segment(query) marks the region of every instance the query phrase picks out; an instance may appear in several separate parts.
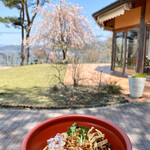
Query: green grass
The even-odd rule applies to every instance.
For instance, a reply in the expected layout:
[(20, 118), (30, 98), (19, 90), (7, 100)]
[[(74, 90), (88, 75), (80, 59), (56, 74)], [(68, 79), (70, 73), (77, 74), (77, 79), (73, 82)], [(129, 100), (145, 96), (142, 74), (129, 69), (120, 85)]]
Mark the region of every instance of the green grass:
[[(39, 65), (32, 65), (15, 67), (11, 69), (5, 70), (0, 70), (0, 92), (2, 92), (0, 95), (0, 103), (13, 104), (20, 104), (39, 105), (59, 105), (59, 100), (57, 101), (51, 99), (49, 92), (49, 87), (50, 87), (56, 83), (58, 83), (58, 80), (51, 75), (56, 71), (50, 64), (41, 64)], [(63, 69), (62, 74), (61, 76), (63, 80), (65, 75), (65, 74), (67, 66), (68, 65), (63, 65), (64, 67), (64, 71)]]

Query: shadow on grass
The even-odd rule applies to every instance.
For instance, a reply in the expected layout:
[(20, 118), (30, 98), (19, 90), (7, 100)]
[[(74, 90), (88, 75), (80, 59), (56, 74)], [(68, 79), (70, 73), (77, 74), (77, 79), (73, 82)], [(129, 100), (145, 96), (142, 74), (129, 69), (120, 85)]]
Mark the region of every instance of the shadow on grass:
[(5, 93), (0, 94), (0, 103), (9, 104), (16, 104), (14, 105), (22, 104), (26, 105), (51, 106), (77, 106), (86, 107), (84, 106), (90, 107), (101, 106), (112, 105), (116, 104), (125, 103), (126, 101), (121, 95), (117, 94), (109, 94), (111, 93), (101, 91), (99, 92), (96, 86), (79, 86), (71, 90), (72, 87), (68, 87), (68, 90), (62, 87), (58, 88), (57, 90), (53, 88), (52, 88), (32, 87), (27, 89), (23, 88), (18, 88), (10, 89), (6, 88), (4, 89)]
[(0, 96), (0, 103), (13, 104), (21, 104), (32, 105), (49, 106), (53, 105), (57, 106), (63, 103), (58, 99), (59, 100), (54, 99), (52, 99), (50, 92), (51, 91), (47, 88), (40, 87), (34, 86), (36, 87), (28, 88), (16, 88), (10, 89), (6, 88), (2, 90), (5, 91), (1, 93)]

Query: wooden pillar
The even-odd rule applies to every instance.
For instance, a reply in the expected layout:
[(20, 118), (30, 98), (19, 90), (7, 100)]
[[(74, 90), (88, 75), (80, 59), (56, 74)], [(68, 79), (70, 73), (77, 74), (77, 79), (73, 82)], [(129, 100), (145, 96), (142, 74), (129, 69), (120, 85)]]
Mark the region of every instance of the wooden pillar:
[(112, 45), (112, 49), (111, 62), (111, 70), (114, 71), (115, 65), (116, 49), (116, 34), (114, 30), (113, 32)]
[(139, 29), (138, 34), (138, 45), (137, 52), (136, 67), (136, 72), (141, 73), (145, 72), (144, 71), (144, 57), (145, 47), (145, 43), (146, 37), (145, 39), (146, 33), (145, 18), (145, 17), (146, 1), (144, 0), (144, 4), (142, 5), (141, 16), (141, 20)]

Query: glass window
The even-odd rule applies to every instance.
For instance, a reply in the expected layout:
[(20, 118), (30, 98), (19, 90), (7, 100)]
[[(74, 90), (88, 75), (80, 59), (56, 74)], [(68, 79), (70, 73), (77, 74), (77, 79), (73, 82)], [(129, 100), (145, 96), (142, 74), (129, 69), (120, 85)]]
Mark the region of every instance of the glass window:
[(146, 48), (145, 61), (144, 72), (148, 74), (149, 76), (150, 74), (150, 26), (147, 30), (147, 34), (146, 43)]
[(117, 33), (116, 36), (116, 50), (115, 65), (115, 71), (121, 72), (122, 74), (123, 68), (123, 60), (124, 46), (124, 32), (119, 32), (121, 33)]
[(135, 72), (136, 66), (136, 61), (137, 51), (138, 35), (138, 31), (136, 30), (129, 30), (131, 31), (127, 31), (127, 44), (126, 59), (126, 65), (125, 70), (126, 68), (125, 73), (127, 74), (131, 74)]

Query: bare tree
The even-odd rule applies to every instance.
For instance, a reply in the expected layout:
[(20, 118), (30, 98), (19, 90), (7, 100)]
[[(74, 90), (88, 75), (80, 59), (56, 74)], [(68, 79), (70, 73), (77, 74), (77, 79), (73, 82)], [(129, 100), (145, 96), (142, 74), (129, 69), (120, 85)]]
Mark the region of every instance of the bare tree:
[[(62, 64), (53, 64), (51, 65), (54, 70), (53, 73), (50, 74), (50, 76), (52, 76), (58, 80), (58, 84), (62, 85), (67, 91), (68, 89), (66, 85), (65, 85), (63, 80), (62, 77), (63, 76), (62, 73), (65, 68), (66, 67)], [(50, 83), (52, 82), (51, 80)], [(53, 81), (53, 78), (52, 79)]]

